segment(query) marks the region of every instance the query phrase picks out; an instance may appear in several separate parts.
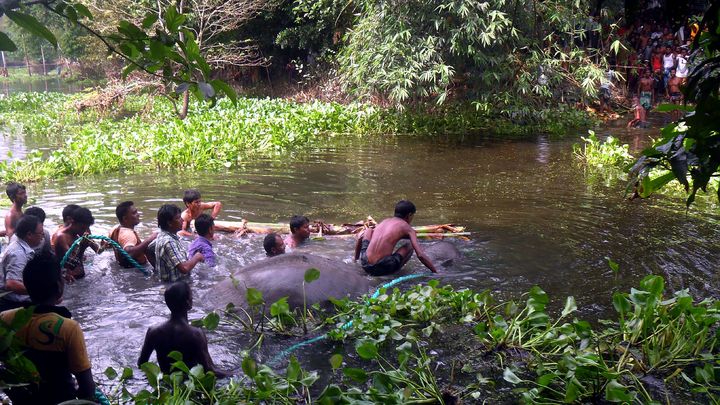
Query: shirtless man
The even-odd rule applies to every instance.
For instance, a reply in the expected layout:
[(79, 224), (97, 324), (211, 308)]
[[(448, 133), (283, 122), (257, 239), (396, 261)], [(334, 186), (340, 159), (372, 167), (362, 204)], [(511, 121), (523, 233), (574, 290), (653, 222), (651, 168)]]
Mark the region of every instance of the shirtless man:
[(216, 369), (209, 353), (207, 338), (201, 329), (189, 325), (187, 313), (192, 307), (192, 293), (188, 284), (183, 281), (172, 283), (165, 291), (164, 295), (165, 301), (171, 312), (170, 320), (160, 324), (150, 327), (147, 332), (138, 362), (138, 367), (148, 361), (152, 352), (156, 352), (158, 364), (163, 373), (170, 373), (172, 363), (176, 362), (167, 355), (173, 351), (177, 351), (182, 354), (184, 363), (190, 368), (198, 364), (202, 365), (205, 371), (212, 371), (219, 377), (227, 377), (229, 373)]
[[(120, 224), (111, 230), (109, 237), (116, 242), (139, 264), (145, 266), (149, 261), (153, 268), (155, 264), (154, 249), (149, 249), (150, 244), (155, 240), (158, 234), (156, 231), (142, 242), (134, 227), (140, 223), (140, 214), (132, 201), (123, 201), (116, 208), (116, 216)], [(130, 268), (134, 266), (119, 252), (115, 251), (115, 255), (116, 259), (121, 266), (125, 268)]]
[(284, 242), (286, 246), (291, 249), (295, 249), (306, 241), (310, 235), (309, 220), (306, 216), (296, 215), (290, 219), (289, 225), (291, 233), (287, 236)]
[[(187, 209), (183, 211), (181, 215), (182, 221), (182, 228), (178, 233), (179, 236), (195, 236), (192, 231), (191, 222), (206, 210), (212, 209), (211, 217), (216, 220), (222, 208), (221, 202), (205, 202), (201, 201), (201, 195), (199, 191), (194, 189), (189, 189), (184, 192), (183, 201)], [(224, 227), (216, 225), (216, 230), (225, 231)]]
[(52, 248), (54, 249), (57, 237), (67, 228), (71, 225), (72, 221), (71, 215), (74, 210), (81, 207), (79, 205), (73, 204), (69, 204), (63, 208), (62, 213), (62, 217), (63, 223), (55, 232), (51, 237), (50, 243)]
[(16, 225), (19, 220), (23, 215), (22, 206), (27, 203), (27, 195), (25, 186), (15, 182), (11, 182), (7, 184), (6, 193), (12, 204), (12, 206), (5, 217), (5, 229), (7, 238), (11, 237), (14, 233)]
[[(676, 76), (676, 70), (672, 69), (670, 73), (670, 78), (668, 82), (668, 87), (669, 99), (671, 103), (676, 104), (682, 104), (683, 100), (683, 95), (681, 91), (680, 87), (683, 83), (683, 79)], [(673, 120), (678, 120), (682, 114), (680, 110), (673, 110), (671, 115)]]
[[(60, 233), (56, 234), (55, 245), (55, 253), (58, 259), (61, 260), (77, 238), (86, 235), (90, 233), (90, 228), (94, 223), (94, 219), (89, 209), (80, 207), (71, 212), (72, 221), (69, 226), (63, 229)], [(85, 238), (70, 255), (63, 269), (66, 273), (66, 280), (70, 282), (85, 276), (83, 260), (84, 254), (87, 248), (90, 247), (94, 250), (99, 250), (96, 244), (89, 239)]]
[[(395, 205), (394, 217), (383, 220), (375, 229), (369, 228), (356, 242), (354, 261), (360, 258), (363, 269), (372, 276), (379, 276), (391, 274), (398, 271), (410, 258), (414, 250), (419, 260), (434, 273), (438, 273), (435, 266), (420, 248), (415, 231), (410, 225), (416, 211), (414, 204), (406, 200), (401, 200)], [(396, 245), (401, 239), (410, 239), (410, 247), (407, 242), (393, 252)]]
[(654, 81), (649, 70), (644, 70), (643, 76), (640, 80), (638, 88), (638, 93), (639, 101), (642, 106), (645, 110), (647, 114), (652, 107), (654, 101), (653, 92)]

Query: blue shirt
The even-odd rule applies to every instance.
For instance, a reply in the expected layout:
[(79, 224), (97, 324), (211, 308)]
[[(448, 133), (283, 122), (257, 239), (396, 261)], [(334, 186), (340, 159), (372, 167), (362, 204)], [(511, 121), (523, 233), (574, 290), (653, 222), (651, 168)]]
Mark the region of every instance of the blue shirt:
[(192, 257), (195, 253), (200, 252), (204, 257), (204, 261), (208, 266), (213, 267), (216, 265), (215, 255), (212, 248), (212, 244), (207, 238), (198, 235), (198, 236), (190, 245), (188, 251), (188, 258)]

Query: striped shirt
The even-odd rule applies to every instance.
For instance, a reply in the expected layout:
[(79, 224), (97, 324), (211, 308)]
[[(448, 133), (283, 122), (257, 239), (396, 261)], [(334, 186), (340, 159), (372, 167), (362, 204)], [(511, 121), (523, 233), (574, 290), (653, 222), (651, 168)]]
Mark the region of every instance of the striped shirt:
[(178, 280), (182, 275), (176, 266), (181, 263), (187, 260), (184, 249), (182, 247), (179, 238), (176, 234), (162, 230), (159, 234), (156, 240), (155, 250), (156, 260), (156, 269), (162, 282), (173, 282)]

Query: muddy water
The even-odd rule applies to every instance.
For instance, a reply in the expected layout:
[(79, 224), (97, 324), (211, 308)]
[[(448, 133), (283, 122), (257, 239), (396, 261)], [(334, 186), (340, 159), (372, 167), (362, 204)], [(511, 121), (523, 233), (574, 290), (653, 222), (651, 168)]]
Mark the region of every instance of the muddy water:
[[(524, 140), (500, 140), (489, 137), (445, 138), (421, 138), (391, 137), (368, 140), (350, 139), (341, 146), (307, 149), (284, 158), (249, 161), (238, 168), (224, 173), (167, 172), (148, 174), (118, 174), (56, 180), (29, 185), (28, 192), (33, 202), (48, 211), (47, 227), (56, 228), (63, 206), (72, 202), (90, 208), (97, 219), (92, 233), (105, 234), (115, 224), (114, 207), (123, 200), (133, 200), (141, 210), (144, 223), (137, 229), (143, 237), (153, 231), (157, 208), (164, 203), (180, 204), (183, 189), (200, 188), (204, 199), (223, 201), (222, 219), (281, 223), (295, 213), (332, 223), (360, 220), (370, 214), (378, 220), (391, 214), (394, 203), (401, 198), (413, 200), (418, 208), (415, 224), (453, 223), (465, 226), (473, 233), (470, 241), (455, 241), (466, 258), (437, 277), (459, 288), (490, 289), (500, 298), (517, 297), (534, 285), (539, 285), (560, 304), (566, 295), (574, 295), (583, 315), (591, 319), (611, 315), (611, 292), (628, 289), (649, 273), (663, 275), (670, 289), (690, 288), (697, 295), (716, 296), (719, 283), (715, 272), (720, 258), (717, 215), (704, 216), (685, 212), (682, 201), (663, 198), (629, 202), (623, 198), (624, 183), (593, 175), (573, 163), (571, 144), (577, 140), (550, 140), (543, 135)], [(96, 377), (108, 366), (134, 365), (147, 327), (166, 318), (168, 311), (162, 301), (162, 286), (155, 280), (116, 266), (110, 253), (92, 256), (87, 278), (67, 287), (65, 303), (83, 326)], [(223, 238), (214, 245), (222, 263), (215, 270), (200, 266), (192, 273), (196, 303), (208, 288), (238, 267), (264, 258), (260, 237), (240, 239)], [(255, 338), (226, 326), (210, 335), (212, 356), (223, 368), (239, 368), (240, 352)], [(351, 240), (312, 241), (304, 250), (342, 260), (351, 260)], [(324, 367), (335, 346), (321, 343), (299, 351), (300, 361), (310, 368)], [(598, 133), (614, 132), (639, 149), (653, 133), (609, 127)], [(297, 339), (269, 337), (257, 353), (264, 361)], [(619, 274), (611, 272), (605, 256), (620, 264)], [(408, 264), (413, 272), (426, 271), (415, 258)], [(204, 315), (196, 309), (190, 316), (196, 318)]]

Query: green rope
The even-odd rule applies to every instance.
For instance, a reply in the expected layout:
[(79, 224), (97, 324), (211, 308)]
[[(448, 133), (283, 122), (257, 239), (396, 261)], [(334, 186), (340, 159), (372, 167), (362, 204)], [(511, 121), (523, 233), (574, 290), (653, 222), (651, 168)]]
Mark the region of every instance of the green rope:
[(102, 235), (85, 235), (87, 236), (82, 236), (76, 239), (65, 254), (60, 263), (61, 269), (65, 265), (71, 254), (84, 239), (97, 239), (102, 240), (109, 243), (114, 248), (124, 257), (128, 260), (128, 262), (139, 270), (146, 276), (150, 276), (151, 274), (146, 267), (140, 264), (127, 253), (117, 242), (106, 236)]
[[(284, 350), (274, 357), (269, 363), (271, 365), (277, 364), (280, 360), (299, 348), (323, 340), (327, 338), (327, 334), (323, 334), (299, 343), (295, 344)], [(413, 274), (400, 277), (382, 285), (382, 286), (377, 289), (366, 303), (366, 304), (370, 302), (370, 300), (375, 299), (379, 296), (381, 290), (389, 288), (402, 282), (411, 279), (424, 277), (428, 274)], [(341, 326), (341, 329), (347, 329), (351, 327), (354, 321), (350, 320)]]
[(105, 394), (97, 388), (96, 387), (95, 394), (95, 400), (101, 405), (111, 405), (111, 403)]

